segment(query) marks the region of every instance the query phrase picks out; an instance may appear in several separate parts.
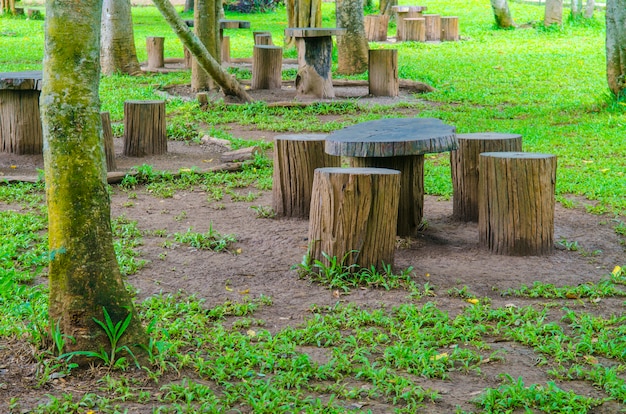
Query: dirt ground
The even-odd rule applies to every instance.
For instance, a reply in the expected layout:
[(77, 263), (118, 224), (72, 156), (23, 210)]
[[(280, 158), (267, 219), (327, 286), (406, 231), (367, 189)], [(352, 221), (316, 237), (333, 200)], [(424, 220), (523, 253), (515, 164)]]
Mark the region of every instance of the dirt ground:
[[(274, 332), (288, 325), (297, 325), (309, 317), (311, 306), (350, 302), (367, 308), (390, 307), (407, 301), (407, 292), (358, 289), (339, 297), (328, 289), (298, 278), (293, 266), (300, 262), (306, 251), (308, 224), (306, 220), (281, 218), (271, 219), (258, 218), (253, 206), (272, 206), (272, 191), (262, 191), (254, 202), (233, 201), (227, 196), (221, 201), (209, 201), (206, 192), (199, 190), (178, 192), (170, 199), (157, 198), (141, 188), (136, 189), (137, 198), (130, 199), (128, 193), (114, 186), (112, 201), (113, 217), (123, 215), (138, 222), (138, 227), (146, 232), (140, 254), (149, 264), (127, 280), (138, 290), (138, 301), (159, 293), (182, 293), (202, 297), (210, 307), (229, 300), (240, 301), (244, 290), (255, 298), (262, 294), (272, 297), (274, 305), (262, 309), (256, 316), (265, 320), (267, 329)], [(597, 281), (618, 265), (624, 265), (625, 251), (613, 229), (612, 217), (585, 213), (586, 200), (572, 198), (579, 207), (566, 209), (560, 205), (556, 206), (554, 239), (578, 243), (579, 251), (556, 249), (552, 255), (544, 257), (510, 257), (493, 255), (479, 247), (477, 224), (452, 221), (452, 202), (426, 195), (424, 213), (428, 226), (417, 237), (402, 241), (396, 251), (394, 266), (399, 269), (414, 267), (414, 278), (421, 283), (428, 282), (435, 287), (437, 296), (429, 299), (453, 316), (469, 305), (459, 298), (448, 295), (446, 291), (465, 287), (478, 297), (490, 297), (496, 307), (508, 304), (524, 305), (527, 300), (501, 296), (507, 289), (530, 285), (537, 280), (558, 285), (575, 285)], [(469, 401), (486, 387), (496, 387), (499, 383), (498, 374), (505, 371), (516, 378), (522, 376), (526, 384), (549, 382), (545, 367), (538, 367), (532, 350), (517, 343), (493, 340), (492, 348), (506, 351), (506, 362), (502, 364), (486, 364), (480, 377), (453, 373), (447, 381), (423, 380), (422, 387), (440, 391), (441, 400), (424, 411), (428, 413), (451, 413), (457, 405), (467, 410), (476, 409)], [(176, 171), (194, 166), (203, 168), (219, 164), (219, 156), (225, 149), (212, 144), (208, 145), (170, 142), (167, 155), (139, 159), (123, 157), (121, 138), (116, 138), (118, 168), (123, 171), (134, 165), (151, 164), (155, 169)], [(30, 395), (34, 400), (72, 387), (72, 382), (54, 382), (44, 390), (33, 390), (35, 365), (30, 361), (8, 365), (0, 360), (0, 383), (9, 384), (0, 388), (0, 411), (4, 413), (10, 397)], [(164, 249), (162, 238), (151, 236), (149, 231), (165, 229), (168, 234), (189, 230), (204, 232), (212, 225), (218, 232), (235, 234), (240, 254), (201, 251), (181, 245)], [(14, 156), (0, 153), (0, 175), (36, 175), (35, 168), (43, 168), (40, 156)], [(233, 125), (227, 125), (234, 137), (271, 141), (276, 133)], [(558, 386), (598, 398), (604, 395), (588, 383), (569, 381)], [(610, 313), (622, 306), (623, 299), (603, 299), (599, 312)], [(616, 405), (605, 404), (594, 412), (617, 412)], [(364, 406), (376, 413), (388, 412), (388, 407)], [(567, 304), (574, 309), (585, 305), (574, 300)], [(240, 189), (242, 194), (258, 190)]]

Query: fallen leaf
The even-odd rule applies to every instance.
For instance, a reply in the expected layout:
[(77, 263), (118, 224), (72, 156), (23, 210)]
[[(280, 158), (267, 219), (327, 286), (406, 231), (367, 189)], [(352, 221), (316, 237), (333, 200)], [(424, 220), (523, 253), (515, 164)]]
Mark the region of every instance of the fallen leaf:
[(566, 298), (571, 299), (577, 299), (579, 298), (579, 294), (578, 296), (577, 294), (572, 292), (568, 292), (567, 294), (566, 292)]
[(616, 277), (621, 273), (622, 269), (620, 266), (615, 266), (612, 272), (612, 275)]
[(240, 254), (242, 253), (242, 249), (240, 248), (239, 248), (235, 250), (235, 254)]
[(256, 336), (256, 332), (255, 331), (250, 329), (246, 332), (249, 337), (254, 337)]
[(430, 358), (431, 361), (435, 361), (439, 360), (443, 358), (447, 358), (448, 357), (448, 353), (441, 353), (430, 357)]
[(595, 365), (599, 363), (598, 359), (596, 357), (589, 355), (585, 355), (584, 358), (586, 362), (590, 364)]
[(339, 290), (335, 290), (334, 292), (333, 290), (333, 297), (338, 298), (340, 297), (340, 293)]
[(15, 165), (11, 165), (10, 167), (11, 169), (15, 169), (18, 167)]
[(240, 291), (237, 293), (244, 295), (249, 293), (249, 289), (245, 289), (245, 290)]
[(230, 292), (234, 290), (228, 286), (225, 286), (225, 289)]
[(213, 159), (209, 159), (211, 160), (202, 160), (202, 162), (209, 163), (213, 161)]
[(466, 302), (473, 304), (478, 304), (479, 302), (479, 300), (474, 298), (469, 298), (471, 299), (466, 299)]

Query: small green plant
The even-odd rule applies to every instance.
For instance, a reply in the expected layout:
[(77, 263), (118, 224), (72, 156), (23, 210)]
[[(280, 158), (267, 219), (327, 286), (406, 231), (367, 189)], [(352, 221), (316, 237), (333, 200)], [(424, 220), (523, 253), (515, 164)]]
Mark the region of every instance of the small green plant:
[(123, 351), (133, 358), (137, 366), (139, 366), (137, 361), (132, 351), (126, 345), (118, 346), (119, 341), (126, 331), (132, 319), (132, 313), (128, 314), (124, 319), (114, 324), (107, 310), (103, 306), (104, 322), (93, 317), (93, 319), (104, 331), (108, 339), (111, 348), (109, 353), (102, 347), (99, 352), (93, 351), (81, 351), (83, 350), (74, 351), (60, 355), (59, 358), (69, 361), (73, 356), (84, 356), (90, 358), (95, 358), (101, 360), (106, 366), (117, 368), (125, 368), (127, 365), (126, 357), (118, 357), (119, 353)]
[(211, 223), (207, 232), (203, 233), (193, 232), (191, 228), (188, 229), (186, 233), (175, 233), (174, 236), (175, 241), (186, 244), (198, 249), (205, 250), (221, 251), (229, 249), (231, 245), (237, 241), (234, 235), (228, 234), (223, 235), (214, 230)]
[(559, 244), (558, 245), (562, 246), (565, 250), (570, 251), (578, 251), (580, 247), (577, 241), (569, 241), (563, 238), (557, 242)]
[(258, 205), (260, 206), (255, 206), (249, 207), (257, 213), (257, 217), (260, 218), (269, 218), (271, 219), (276, 217), (276, 212), (271, 207)]

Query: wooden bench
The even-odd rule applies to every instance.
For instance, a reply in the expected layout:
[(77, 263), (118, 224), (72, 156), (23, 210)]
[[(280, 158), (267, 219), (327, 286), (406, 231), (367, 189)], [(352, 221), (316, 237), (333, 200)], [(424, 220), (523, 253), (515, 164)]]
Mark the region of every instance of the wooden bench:
[(0, 152), (12, 153), (20, 155), (25, 154), (41, 154), (43, 149), (43, 134), (39, 106), (39, 100), (42, 83), (42, 71), (25, 71), (23, 72), (10, 72), (0, 73)]

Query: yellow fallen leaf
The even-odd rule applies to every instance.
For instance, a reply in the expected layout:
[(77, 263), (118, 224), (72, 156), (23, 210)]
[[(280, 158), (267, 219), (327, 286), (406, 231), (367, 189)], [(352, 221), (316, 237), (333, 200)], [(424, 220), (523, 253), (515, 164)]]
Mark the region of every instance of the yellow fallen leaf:
[(603, 168), (605, 169), (600, 169), (600, 172), (605, 173), (611, 170), (607, 168)]
[(188, 168), (182, 168), (178, 171), (182, 173), (183, 172), (191, 172), (192, 170)]
[(240, 254), (242, 253), (242, 249), (240, 248), (236, 249), (235, 252), (236, 254)]
[(15, 169), (18, 167), (15, 165), (11, 165), (10, 167), (11, 169)]
[(619, 266), (615, 266), (612, 272), (612, 275), (617, 277), (621, 272), (622, 270), (623, 269)]
[(213, 161), (213, 159), (208, 159), (210, 160), (202, 160), (202, 162), (209, 163)]
[(245, 290), (240, 291), (237, 293), (244, 295), (249, 293), (249, 289), (245, 289)]
[(591, 160), (582, 160), (583, 163), (592, 163), (595, 161)]
[(566, 298), (571, 299), (577, 299), (579, 298), (579, 294), (578, 296), (577, 294), (572, 292), (568, 292), (567, 294), (566, 292)]
[(430, 277), (430, 273), (426, 273), (425, 276), (426, 277)]
[(479, 300), (474, 298), (469, 298), (471, 299), (466, 299), (466, 302), (473, 304), (478, 304), (479, 302)]
[(255, 331), (250, 329), (246, 332), (249, 337), (254, 337), (256, 336), (256, 332)]
[(234, 290), (228, 286), (225, 286), (225, 289), (230, 292)]
[(599, 363), (598, 359), (596, 357), (589, 355), (585, 355), (584, 358), (587, 363), (594, 365)]
[(446, 353), (442, 353), (430, 357), (430, 360), (435, 361), (439, 360), (443, 358), (447, 358), (448, 356), (448, 354)]

